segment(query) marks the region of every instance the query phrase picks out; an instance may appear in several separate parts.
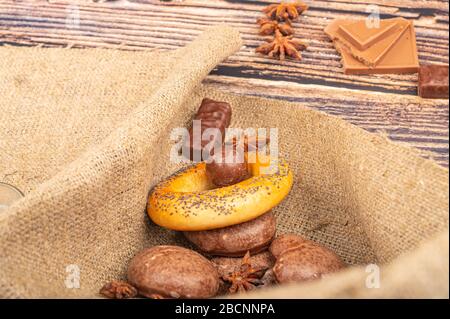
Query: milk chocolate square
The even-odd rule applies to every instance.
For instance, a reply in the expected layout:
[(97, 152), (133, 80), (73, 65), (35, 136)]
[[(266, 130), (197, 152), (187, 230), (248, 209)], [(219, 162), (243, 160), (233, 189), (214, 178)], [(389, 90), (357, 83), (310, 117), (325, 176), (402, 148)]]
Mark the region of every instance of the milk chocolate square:
[[(347, 37), (341, 36), (338, 31), (336, 40), (340, 41), (354, 58), (359, 61), (370, 67), (376, 67), (384, 57), (399, 40), (403, 34), (411, 24), (408, 20), (401, 18), (395, 18), (388, 21), (393, 25), (393, 28), (389, 29), (389, 33), (385, 33), (384, 37), (379, 39), (378, 41), (374, 43), (366, 50), (361, 50), (354, 46), (352, 44)], [(347, 32), (354, 32), (360, 36), (365, 33), (360, 31), (362, 29), (354, 29), (349, 27)], [(340, 28), (347, 26), (345, 24), (340, 26)], [(382, 22), (386, 22), (383, 19)]]
[(421, 65), (419, 72), (419, 81), (418, 92), (420, 97), (427, 98), (449, 98), (449, 65)]
[[(375, 65), (369, 66), (365, 64), (353, 56), (348, 47), (348, 44), (343, 43), (337, 33), (340, 27), (352, 24), (355, 20), (339, 19), (335, 19), (326, 27), (324, 31), (334, 42), (336, 48), (341, 54), (345, 74), (385, 74), (416, 73), (419, 69), (419, 65), (415, 32), (413, 22), (407, 21), (407, 26), (404, 30), (400, 30), (400, 36), (386, 52), (382, 50), (382, 56)], [(374, 46), (366, 50), (370, 51)], [(370, 55), (370, 52), (365, 53)]]
[(335, 40), (335, 48), (341, 53), (345, 74), (390, 74), (413, 73), (418, 72), (419, 66), (414, 28), (412, 24), (410, 25), (393, 47), (387, 53), (375, 67), (369, 67), (353, 57), (339, 40)]
[(342, 34), (345, 39), (350, 42), (353, 46), (359, 50), (363, 51), (369, 48), (373, 45), (395, 32), (399, 22), (403, 18), (395, 18), (391, 19), (386, 19), (380, 20), (378, 27), (369, 27), (366, 19), (359, 20), (355, 22), (341, 25), (339, 28), (338, 33)]

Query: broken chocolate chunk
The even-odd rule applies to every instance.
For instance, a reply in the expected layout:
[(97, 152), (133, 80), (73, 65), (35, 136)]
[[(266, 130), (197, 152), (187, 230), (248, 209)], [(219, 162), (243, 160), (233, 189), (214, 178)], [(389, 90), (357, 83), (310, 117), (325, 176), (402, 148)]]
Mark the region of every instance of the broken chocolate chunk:
[(421, 65), (419, 72), (419, 77), (418, 94), (423, 98), (449, 98), (449, 65)]

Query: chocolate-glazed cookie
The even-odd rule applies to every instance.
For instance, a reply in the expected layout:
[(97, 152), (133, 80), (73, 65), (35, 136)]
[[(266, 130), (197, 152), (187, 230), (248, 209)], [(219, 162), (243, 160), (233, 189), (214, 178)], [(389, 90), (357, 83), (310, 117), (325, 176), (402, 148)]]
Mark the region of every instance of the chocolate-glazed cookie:
[(185, 237), (194, 244), (202, 251), (208, 254), (223, 256), (244, 256), (247, 250), (254, 254), (267, 248), (274, 237), (276, 232), (276, 219), (272, 212), (269, 212), (253, 220), (244, 223), (223, 228), (203, 231), (184, 232)]
[(308, 240), (298, 235), (294, 234), (285, 234), (279, 236), (273, 240), (269, 248), (269, 250), (275, 258), (277, 258), (284, 252), (290, 249), (292, 249), (298, 247), (302, 244), (306, 242), (310, 242)]
[(279, 283), (286, 283), (308, 281), (321, 278), (323, 275), (335, 272), (343, 268), (344, 264), (341, 260), (335, 253), (328, 249), (312, 242), (308, 241), (301, 244), (298, 247), (285, 251), (279, 255), (273, 268), (274, 275)]
[(210, 298), (217, 294), (219, 287), (219, 276), (215, 266), (208, 260), (196, 252), (182, 247), (165, 246), (156, 246), (143, 250), (132, 259), (129, 265), (127, 274), (129, 283), (138, 289), (139, 294), (151, 298)]

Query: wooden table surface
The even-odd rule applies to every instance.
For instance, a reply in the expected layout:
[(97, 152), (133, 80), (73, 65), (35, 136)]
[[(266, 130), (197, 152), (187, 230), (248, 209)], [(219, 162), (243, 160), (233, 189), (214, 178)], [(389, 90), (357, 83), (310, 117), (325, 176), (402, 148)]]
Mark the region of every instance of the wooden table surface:
[(340, 57), (322, 30), (334, 18), (350, 17), (361, 18), (367, 16), (366, 10), (369, 5), (378, 5), (383, 18), (402, 17), (415, 20), (420, 63), (448, 63), (449, 27), (449, 0), (360, 0), (306, 1), (311, 7), (295, 24), (297, 37), (308, 40), (310, 46), (303, 54), (303, 60), (281, 62), (257, 55), (254, 50), (265, 39), (258, 35), (257, 18), (262, 16), (261, 9), (273, 1), (175, 0), (171, 1), (131, 0), (107, 1), (71, 0), (0, 0), (0, 45), (37, 45), (45, 47), (98, 47), (128, 50), (143, 50), (155, 48), (166, 50), (184, 46), (210, 25), (226, 23), (241, 31), (245, 46), (236, 54), (223, 63), (206, 78), (204, 82), (221, 89), (235, 93), (296, 101), (312, 108), (336, 115), (367, 130), (381, 134), (394, 141), (418, 148), (424, 156), (432, 158), (442, 165), (448, 167), (449, 159), (448, 135), (449, 105), (448, 100), (424, 100), (417, 97), (417, 75), (389, 75), (349, 76), (342, 73)]

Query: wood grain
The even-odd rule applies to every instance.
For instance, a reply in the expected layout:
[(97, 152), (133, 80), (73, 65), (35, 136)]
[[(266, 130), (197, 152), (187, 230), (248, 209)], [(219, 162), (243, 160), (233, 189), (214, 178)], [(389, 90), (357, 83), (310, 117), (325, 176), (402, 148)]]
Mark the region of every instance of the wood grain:
[[(255, 20), (261, 16), (261, 9), (271, 1), (209, 1), (193, 0), (164, 2), (135, 0), (105, 1), (22, 1), (0, 0), (0, 42), (4, 45), (29, 45), (79, 47), (99, 47), (129, 50), (161, 49), (168, 50), (183, 46), (194, 39), (207, 26), (219, 23), (226, 23), (239, 29), (245, 42), (245, 47), (218, 67), (204, 82), (234, 93), (285, 99), (298, 102), (343, 118), (370, 131), (380, 133), (395, 141), (419, 148), (424, 156), (433, 158), (443, 166), (448, 166), (448, 100), (422, 100), (416, 96), (417, 75), (391, 75), (349, 76), (342, 73), (339, 55), (323, 32), (323, 28), (334, 18), (349, 17), (365, 17), (368, 4), (378, 4), (383, 18), (400, 16), (414, 20), (421, 63), (448, 63), (448, 36), (449, 26), (447, 1), (384, 0), (370, 1), (356, 0), (309, 1), (311, 8), (295, 25), (298, 37), (308, 40), (310, 46), (303, 54), (303, 60), (280, 62), (255, 54), (254, 49), (265, 39), (259, 35)], [(79, 25), (73, 21), (79, 16)]]

